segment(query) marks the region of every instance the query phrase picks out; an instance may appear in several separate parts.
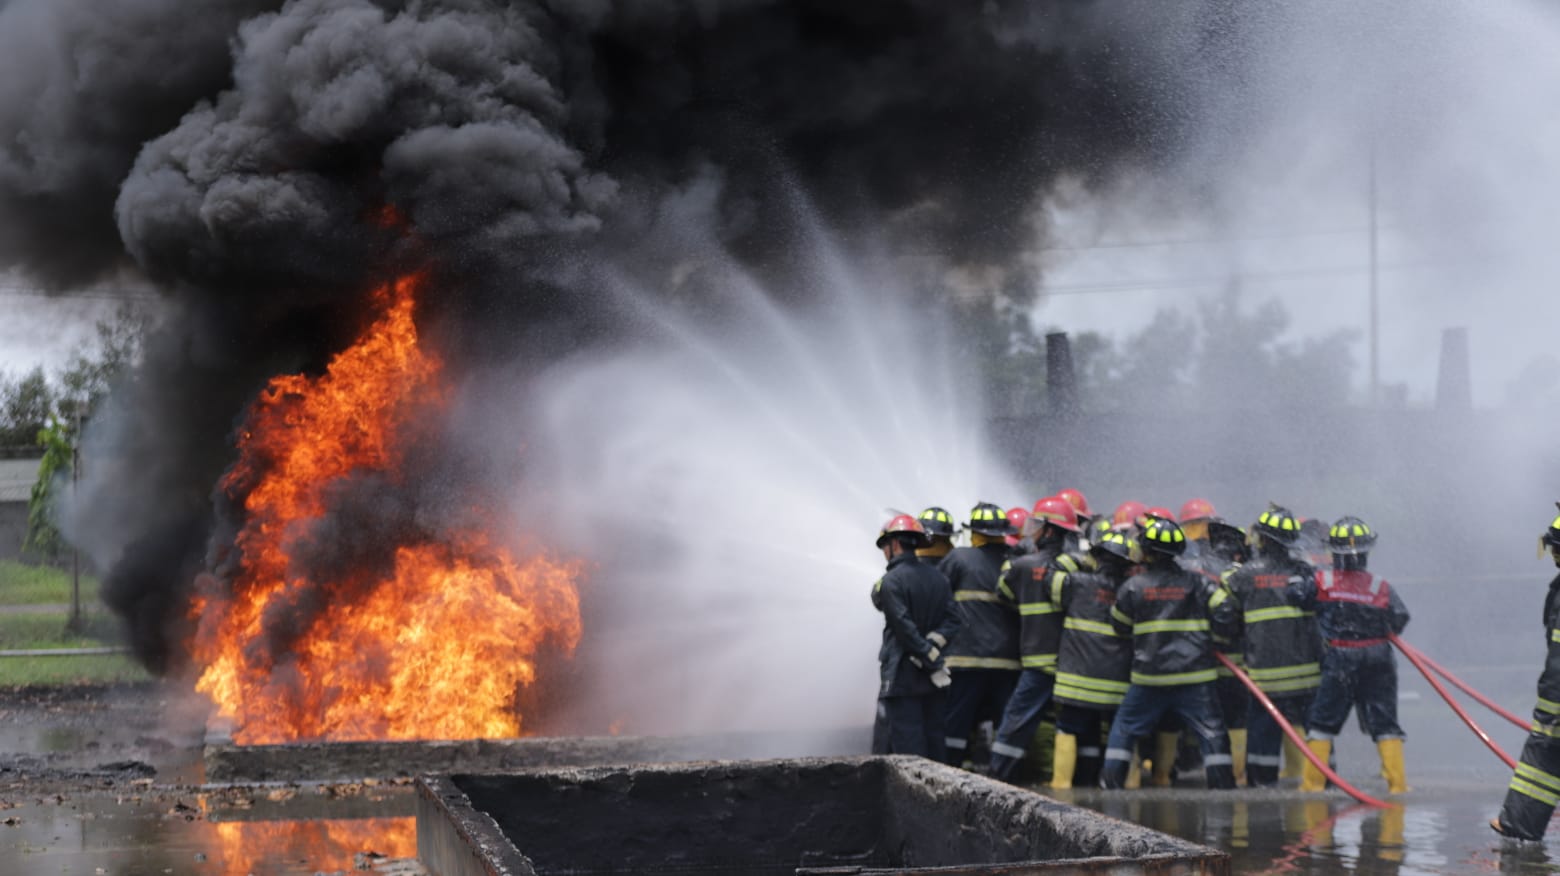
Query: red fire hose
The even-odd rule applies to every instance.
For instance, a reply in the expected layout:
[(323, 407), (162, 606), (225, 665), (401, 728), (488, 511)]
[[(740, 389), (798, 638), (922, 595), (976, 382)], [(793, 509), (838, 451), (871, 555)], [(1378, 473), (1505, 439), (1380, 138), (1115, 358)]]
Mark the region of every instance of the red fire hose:
[(1310, 750), (1305, 741), (1260, 688), (1252, 681), (1246, 673), (1222, 654), (1215, 652), (1214, 656), (1240, 680), (1281, 728), (1292, 743), (1296, 745), (1300, 752), (1333, 783), (1361, 803), (1380, 808), (1391, 808), (1391, 804), (1364, 793), (1346, 782)]
[(1466, 712), (1452, 697), (1436, 678), (1434, 674), (1417, 653), (1394, 635), (1390, 638), (1408, 660), (1423, 674), (1425, 678), (1476, 736), (1510, 768), (1515, 769), (1518, 763), (1498, 746), (1493, 740)]
[(1410, 645), (1395, 634), (1388, 637), (1396, 646), (1406, 654), (1411, 651), (1433, 670), (1460, 690), (1501, 717), (1525, 731), (1529, 729), (1530, 724), (1486, 697), (1451, 673), (1420, 650)]

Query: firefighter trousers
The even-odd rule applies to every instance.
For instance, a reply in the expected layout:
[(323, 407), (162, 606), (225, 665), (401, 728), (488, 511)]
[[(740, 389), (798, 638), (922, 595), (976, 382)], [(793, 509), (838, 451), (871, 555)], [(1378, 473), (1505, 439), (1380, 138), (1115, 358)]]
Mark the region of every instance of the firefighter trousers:
[(1018, 765), (1022, 761), (1051, 700), (1055, 684), (1055, 675), (1042, 669), (1025, 669), (1020, 672), (1018, 682), (1009, 699), (992, 745), (990, 776), (1008, 781)]
[(1362, 727), (1376, 741), (1405, 736), (1397, 718), (1397, 678), (1395, 657), (1390, 644), (1383, 643), (1364, 647), (1327, 647), (1321, 661), (1322, 679), (1305, 722), (1310, 738), (1332, 739), (1340, 732), (1352, 708), (1356, 710)]
[(1059, 705), (1056, 719), (1058, 732), (1076, 736), (1076, 758), (1072, 786), (1076, 788), (1097, 787), (1104, 753), (1105, 730), (1112, 722), (1116, 710), (1101, 710), (1069, 704)]
[(1551, 725), (1535, 722), (1525, 743), (1518, 764), (1511, 780), (1499, 818), (1499, 828), (1505, 835), (1527, 840), (1542, 840), (1553, 811), (1560, 800), (1560, 731), (1560, 724)]
[(1218, 707), (1215, 682), (1166, 686), (1131, 685), (1110, 728), (1101, 783), (1108, 788), (1119, 788), (1124, 785), (1132, 753), (1138, 741), (1152, 732), (1166, 713), (1173, 712), (1182, 719), (1185, 728), (1198, 737), (1209, 788), (1230, 788), (1234, 786), (1232, 761), (1228, 736)]
[(940, 691), (932, 694), (912, 696), (885, 696), (878, 699), (873, 746), (873, 754), (913, 754), (939, 761), (945, 760), (945, 695)]
[(986, 720), (1001, 721), (1020, 674), (1018, 670), (996, 669), (952, 669), (951, 674), (952, 681), (947, 690), (946, 733), (945, 742), (946, 750), (945, 763), (959, 767), (966, 760), (971, 733), (978, 724)]
[[(1254, 696), (1249, 703), (1246, 723), (1248, 734), (1246, 769), (1248, 786), (1276, 785), (1282, 764), (1284, 732), (1277, 722)], [(1308, 690), (1303, 692), (1281, 695), (1269, 694), (1269, 698), (1285, 719), (1292, 724), (1305, 726), (1315, 691)]]

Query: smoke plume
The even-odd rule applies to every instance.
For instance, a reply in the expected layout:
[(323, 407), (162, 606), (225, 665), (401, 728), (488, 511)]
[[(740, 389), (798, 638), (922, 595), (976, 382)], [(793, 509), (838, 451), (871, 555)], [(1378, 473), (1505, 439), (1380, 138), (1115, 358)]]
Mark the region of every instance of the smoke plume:
[[(582, 346), (635, 332), (610, 289), (614, 275), (667, 294), (667, 306), (719, 314), (729, 293), (720, 283), (676, 282), (713, 247), (730, 254), (785, 298), (804, 297), (812, 249), (798, 244), (820, 222), (846, 242), (931, 265), (921, 292), (1026, 296), (1024, 248), (1036, 239), (1035, 207), (1061, 177), (1092, 184), (1172, 156), (1181, 136), (1176, 100), (1156, 71), (1176, 60), (1150, 45), (1149, 34), (1201, 27), (1201, 11), (1161, 12), (1159, 5), (991, 2), (974, 7), (935, 0), (511, 3), (470, 0), (220, 2), (196, 14), (172, 0), (16, 0), (0, 10), (0, 258), (63, 290), (128, 267), (157, 283), (174, 314), (149, 344), (146, 361), (91, 426), (96, 456), (67, 525), (106, 573), (105, 599), (129, 621), (139, 654), (157, 670), (178, 667), (191, 570), (230, 564), (238, 495), (214, 489), (233, 459), (233, 431), (264, 381), (280, 372), (316, 372), (361, 326), (364, 292), (381, 279), (415, 268), (430, 274), (421, 319), (459, 374), (513, 368), (521, 379)], [(303, 555), (322, 570), (361, 559), (379, 531), (435, 531), (450, 503), (380, 501), (389, 485), (354, 483)], [(410, 473), (397, 489), (414, 496), (488, 490), (489, 464), (444, 460)], [(451, 438), (448, 455), (491, 453)], [(952, 275), (994, 278), (974, 285), (942, 282)], [(296, 619), (276, 621), (281, 638), (295, 633)]]

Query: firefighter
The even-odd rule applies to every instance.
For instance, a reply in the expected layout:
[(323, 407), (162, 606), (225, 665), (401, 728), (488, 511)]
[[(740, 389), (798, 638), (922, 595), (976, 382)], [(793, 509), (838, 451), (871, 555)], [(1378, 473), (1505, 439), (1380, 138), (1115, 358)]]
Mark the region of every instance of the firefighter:
[[(1560, 574), (1550, 581), (1543, 608), (1547, 645), (1546, 661), (1537, 683), (1537, 702), (1533, 714), (1534, 719), (1498, 818), (1491, 821), (1491, 827), (1505, 836), (1524, 840), (1541, 841), (1560, 796)], [(1560, 568), (1560, 516), (1556, 516), (1540, 539), (1540, 549), (1548, 551), (1556, 566)]]
[(1073, 508), (1079, 529), (1079, 533), (1068, 533), (1068, 552), (1073, 553), (1086, 552), (1088, 548), (1089, 529), (1094, 519), (1084, 494), (1074, 488), (1064, 488), (1055, 495), (1064, 500)]
[[(1243, 785), (1246, 779), (1247, 727), (1246, 721), (1251, 696), (1242, 682), (1221, 663), (1218, 667), (1217, 695), (1230, 740), (1236, 785)], [(1218, 517), (1212, 517), (1206, 523), (1208, 534), (1207, 545), (1198, 563), (1198, 570), (1211, 581), (1220, 583), (1247, 559), (1246, 532)], [(1223, 635), (1215, 636), (1215, 648), (1236, 666), (1244, 666), (1243, 639), (1238, 625)]]
[(1079, 526), (1083, 527), (1093, 516), (1086, 498), (1082, 492), (1073, 488), (1064, 488), (1055, 494), (1063, 499), (1074, 509)]
[(1184, 559), (1195, 565), (1200, 565), (1202, 553), (1207, 549), (1208, 535), (1208, 521), (1217, 516), (1213, 505), (1205, 499), (1193, 498), (1184, 502), (1176, 518), (1188, 538), (1188, 550)]
[(1136, 741), (1152, 731), (1164, 714), (1174, 711), (1201, 742), (1208, 785), (1213, 788), (1234, 787), (1228, 739), (1216, 701), (1212, 634), (1236, 622), (1233, 599), (1225, 588), (1208, 586), (1204, 579), (1176, 563), (1186, 546), (1184, 531), (1172, 520), (1152, 518), (1144, 526), (1141, 544), (1146, 564), (1142, 571), (1122, 584), (1110, 615), (1116, 633), (1132, 638), (1133, 652), (1130, 685), (1111, 726), (1101, 782), (1110, 789), (1123, 787)]
[(1079, 532), (1075, 511), (1066, 500), (1054, 496), (1039, 500), (1028, 515), (1030, 551), (1010, 560), (1003, 567), (998, 590), (1003, 597), (1017, 604), (1020, 624), (1019, 649), (1021, 672), (992, 743), (990, 775), (1007, 781), (1023, 758), (1052, 696), (1063, 621), (1059, 608), (1052, 600), (1050, 580), (1054, 565), (1059, 559), (1075, 569), (1077, 564), (1064, 554), (1067, 536)]
[(879, 654), (880, 678), (874, 753), (914, 754), (941, 760), (945, 755), (945, 690), (952, 682), (944, 664), (943, 652), (958, 633), (961, 623), (946, 576), (916, 558), (915, 550), (926, 545), (927, 535), (917, 519), (903, 514), (891, 518), (881, 529), (876, 542), (887, 562), (887, 570), (872, 589), (872, 604), (884, 614), (885, 625)]
[(1063, 634), (1058, 659), (1054, 696), (1059, 708), (1051, 787), (1058, 789), (1096, 785), (1103, 757), (1102, 728), (1110, 724), (1129, 687), (1133, 654), (1131, 638), (1119, 634), (1109, 617), (1118, 589), (1142, 558), (1137, 541), (1124, 533), (1108, 532), (1088, 549), (1088, 562), (1075, 569), (1058, 568), (1051, 577), (1052, 601), (1064, 613)]
[(1111, 518), (1112, 528), (1120, 532), (1132, 531), (1136, 533), (1135, 527), (1139, 527), (1148, 508), (1144, 503), (1133, 500), (1128, 500), (1119, 504), (1113, 513)]
[(1015, 557), (1025, 554), (1033, 549), (1033, 543), (1024, 534), (1030, 513), (1028, 509), (1020, 506), (1015, 506), (1006, 510), (1009, 524), (1012, 532), (1003, 539), (1010, 549), (1010, 556)]
[[(1333, 568), (1316, 572), (1312, 579), (1292, 586), (1292, 601), (1301, 608), (1314, 611), (1323, 647), (1320, 684), (1306, 720), (1308, 747), (1325, 763), (1331, 755), (1333, 742), (1353, 707), (1377, 746), (1390, 794), (1407, 792), (1403, 758), (1403, 731), (1397, 721), (1397, 676), (1395, 658), (1388, 636), (1402, 632), (1410, 617), (1398, 593), (1386, 581), (1366, 571), (1368, 553), (1377, 538), (1368, 525), (1357, 517), (1345, 516), (1329, 527), (1327, 541)], [(1302, 768), (1301, 791), (1324, 791), (1326, 777), (1308, 761)]]
[(937, 567), (948, 577), (963, 625), (961, 635), (947, 650), (946, 664), (952, 675), (947, 704), (946, 763), (957, 766), (963, 764), (969, 752), (971, 732), (980, 722), (1000, 720), (1019, 677), (1019, 617), (1015, 601), (999, 592), (1002, 565), (1007, 561), (1008, 548), (1003, 538), (1012, 531), (1002, 507), (984, 502), (975, 505), (966, 524), (971, 533), (971, 546), (954, 548)]
[[(1253, 681), (1269, 697), (1287, 721), (1303, 725), (1320, 679), (1319, 647), (1313, 610), (1296, 604), (1292, 585), (1314, 580), (1315, 568), (1291, 553), (1300, 532), (1300, 522), (1286, 509), (1272, 504), (1252, 527), (1253, 558), (1225, 576), (1225, 583), (1240, 607), (1246, 670)], [(1255, 699), (1248, 708), (1246, 770), (1248, 784), (1255, 786), (1276, 784), (1283, 760), (1284, 744), (1282, 729)]]
[(956, 531), (953, 517), (946, 509), (932, 505), (921, 512), (918, 519), (929, 539), (928, 546), (916, 550), (916, 554), (925, 562), (935, 565), (953, 549), (952, 540)]

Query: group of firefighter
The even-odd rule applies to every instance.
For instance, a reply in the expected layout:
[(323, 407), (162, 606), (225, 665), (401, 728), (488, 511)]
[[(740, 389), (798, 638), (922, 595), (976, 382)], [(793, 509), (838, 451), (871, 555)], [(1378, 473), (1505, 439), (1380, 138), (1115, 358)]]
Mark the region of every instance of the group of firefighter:
[[(1028, 752), (1043, 718), (1054, 720), (1051, 787), (1141, 785), (1140, 749), (1148, 748), (1152, 784), (1171, 785), (1181, 734), (1195, 737), (1209, 787), (1262, 786), (1298, 774), (1302, 791), (1324, 790), (1326, 775), (1285, 741), (1273, 713), (1302, 728), (1317, 762), (1326, 762), (1352, 707), (1377, 746), (1390, 794), (1407, 791), (1392, 641), (1410, 617), (1395, 589), (1366, 569), (1376, 535), (1362, 519), (1348, 515), (1327, 526), (1271, 504), (1248, 529), (1229, 524), (1203, 499), (1188, 500), (1177, 515), (1128, 500), (1107, 517), (1093, 515), (1082, 492), (1068, 488), (1025, 509), (978, 503), (963, 524), (970, 544), (955, 547), (955, 518), (940, 506), (890, 518), (876, 538), (888, 568), (872, 590), (872, 603), (885, 615), (874, 752), (917, 754), (1010, 779)], [(1528, 736), (1493, 828), (1505, 837), (1540, 842), (1560, 798), (1560, 579), (1551, 579), (1542, 614), (1548, 650)], [(984, 720), (994, 728), (987, 763), (976, 762), (971, 737)], [(1540, 548), (1560, 567), (1559, 515), (1540, 538)]]
[[(1093, 514), (1082, 492), (1070, 488), (1036, 502), (1031, 510), (978, 503), (961, 525), (941, 506), (890, 518), (876, 539), (889, 567), (873, 589), (872, 602), (885, 615), (874, 751), (917, 754), (1010, 780), (1029, 754), (1042, 720), (1056, 726), (1049, 768), (1051, 787), (1138, 787), (1146, 770), (1153, 785), (1171, 785), (1182, 738), (1195, 740), (1209, 788), (1273, 785), (1286, 776), (1299, 776), (1302, 790), (1323, 790), (1326, 776), (1284, 741), (1283, 731), (1261, 699), (1306, 733), (1306, 744), (1324, 763), (1352, 708), (1376, 743), (1390, 793), (1406, 792), (1402, 730), (1396, 719), (1397, 677), (1390, 637), (1402, 631), (1410, 617), (1397, 592), (1365, 567), (1376, 536), (1365, 522), (1352, 515), (1327, 525), (1270, 505), (1248, 529), (1228, 523), (1203, 499), (1188, 500), (1178, 513), (1125, 501), (1109, 516)], [(971, 744), (984, 721), (992, 726), (988, 757)], [(968, 532), (968, 545), (954, 546), (959, 528)], [(1265, 695), (1252, 697), (1239, 671)]]

